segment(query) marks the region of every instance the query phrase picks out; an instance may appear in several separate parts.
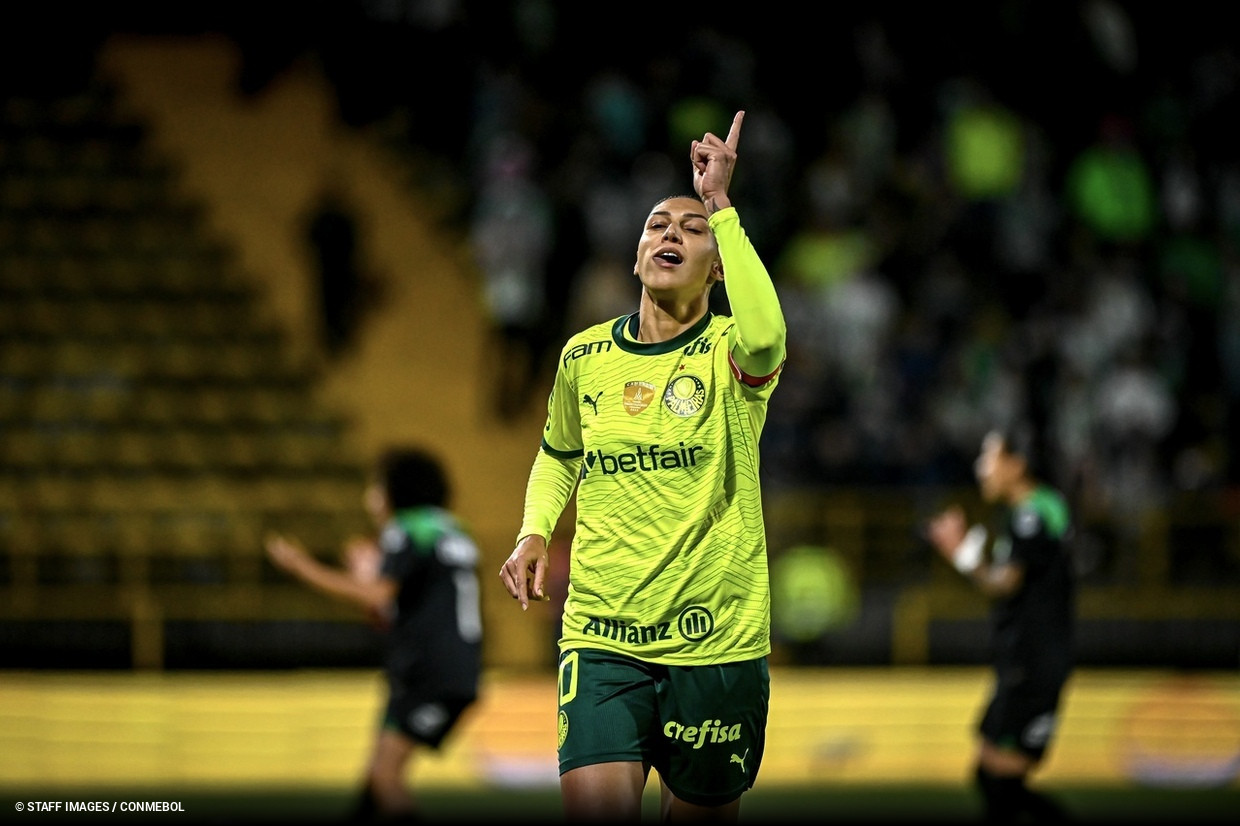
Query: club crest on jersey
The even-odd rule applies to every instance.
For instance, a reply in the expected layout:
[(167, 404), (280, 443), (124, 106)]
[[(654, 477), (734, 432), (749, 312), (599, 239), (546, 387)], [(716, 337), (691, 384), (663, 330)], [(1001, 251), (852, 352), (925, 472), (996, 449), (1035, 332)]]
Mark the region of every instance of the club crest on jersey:
[(637, 415), (646, 409), (656, 394), (655, 386), (646, 382), (634, 381), (626, 383), (623, 394), (623, 406), (630, 415)]
[(667, 385), (663, 397), (663, 404), (674, 414), (681, 417), (690, 416), (701, 410), (705, 403), (706, 395), (705, 386), (701, 379), (695, 376), (686, 374), (678, 376)]

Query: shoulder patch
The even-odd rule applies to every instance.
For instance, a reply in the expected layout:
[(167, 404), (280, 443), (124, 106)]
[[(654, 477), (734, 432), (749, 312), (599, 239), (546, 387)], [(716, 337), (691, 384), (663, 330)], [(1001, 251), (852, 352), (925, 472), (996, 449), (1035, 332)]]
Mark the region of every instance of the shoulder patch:
[(405, 544), (406, 534), (404, 530), (400, 525), (393, 522), (387, 525), (382, 532), (380, 538), (380, 547), (384, 553), (392, 554), (400, 552)]
[(1013, 521), (1013, 533), (1024, 540), (1038, 533), (1041, 528), (1042, 520), (1037, 508), (1032, 505), (1023, 505), (1016, 511)]

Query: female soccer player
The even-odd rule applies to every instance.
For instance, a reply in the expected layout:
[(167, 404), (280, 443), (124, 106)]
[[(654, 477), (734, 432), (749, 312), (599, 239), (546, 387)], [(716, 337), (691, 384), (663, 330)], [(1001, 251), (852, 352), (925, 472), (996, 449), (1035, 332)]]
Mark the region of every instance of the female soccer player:
[[(547, 597), (548, 537), (575, 490), (577, 511), (559, 648), (558, 752), (563, 805), (567, 821), (638, 821), (646, 779), (652, 766), (660, 776), (662, 819), (736, 820), (742, 795), (755, 782), (763, 752), (769, 695), (770, 612), (766, 546), (759, 478), (759, 439), (785, 357), (785, 324), (775, 288), (728, 197), (744, 112), (737, 112), (725, 141), (710, 133), (690, 144), (695, 196), (670, 197), (653, 205), (638, 242), (634, 272), (643, 286), (637, 312), (593, 326), (571, 337), (562, 349), (541, 444), (531, 468), (518, 543), (499, 573), (508, 591), (522, 606)], [(711, 288), (723, 281), (733, 316), (713, 315), (708, 305)]]
[(374, 741), (356, 819), (413, 822), (419, 806), (406, 784), (406, 770), (418, 747), (437, 751), (478, 696), (481, 664), (481, 621), (477, 575), (478, 550), (471, 536), (448, 508), (450, 490), (446, 474), (437, 458), (419, 449), (393, 448), (380, 455), (373, 480), (364, 493), (366, 507), (379, 532), (376, 539), (358, 539), (347, 546), (347, 571), (321, 564), (294, 539), (278, 536), (268, 538), (265, 549), (274, 564), (323, 594), (356, 604), (387, 631), (387, 702)]
[(1003, 506), (1003, 522), (992, 543), (984, 525), (968, 526), (962, 507), (953, 506), (932, 519), (927, 534), (938, 552), (992, 600), (994, 690), (978, 728), (980, 739), (974, 775), (985, 805), (988, 823), (1016, 823), (1024, 813), (1038, 822), (1067, 820), (1057, 803), (1027, 786), (1028, 775), (1041, 763), (1054, 735), (1061, 695), (1073, 668), (1074, 593), (1073, 569), (1065, 541), (1071, 530), (1070, 513), (1062, 495), (1037, 479), (1032, 470), (1035, 456), (1030, 429), (1016, 426), (1006, 431), (994, 430), (985, 436), (974, 468), (983, 499)]

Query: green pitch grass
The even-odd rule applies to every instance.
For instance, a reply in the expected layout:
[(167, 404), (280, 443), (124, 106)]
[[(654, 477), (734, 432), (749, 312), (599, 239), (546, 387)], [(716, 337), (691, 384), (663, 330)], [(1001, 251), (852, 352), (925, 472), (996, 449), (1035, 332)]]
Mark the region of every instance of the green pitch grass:
[[(342, 823), (349, 820), (353, 780), (361, 775), (382, 693), (379, 674), (371, 671), (123, 674), (10, 672), (0, 673), (0, 825), (58, 823)], [(974, 720), (990, 679), (983, 669), (881, 669), (787, 670), (773, 671), (771, 712), (761, 774), (741, 806), (741, 823), (980, 823), (978, 797), (968, 782)], [(1095, 670), (1075, 676), (1054, 752), (1033, 783), (1052, 794), (1082, 823), (1240, 823), (1240, 683), (1234, 673), (1192, 674)], [(417, 760), (409, 778), (421, 791), (426, 822), (564, 823), (556, 783), (553, 674), (488, 674), (483, 700), (442, 754)], [(65, 811), (67, 802), (126, 802), (173, 801), (183, 812)], [(645, 823), (657, 823), (657, 777), (644, 798)], [(61, 802), (60, 812), (29, 809), (39, 803)]]

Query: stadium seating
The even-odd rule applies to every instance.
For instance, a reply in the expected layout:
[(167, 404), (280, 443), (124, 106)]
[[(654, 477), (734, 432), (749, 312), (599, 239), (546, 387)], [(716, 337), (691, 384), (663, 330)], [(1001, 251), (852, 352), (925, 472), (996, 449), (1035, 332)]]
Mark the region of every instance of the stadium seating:
[(78, 91), (6, 100), (0, 120), (0, 496), (0, 566), (6, 587), (38, 598), (6, 601), (5, 620), (39, 619), (74, 601), (76, 611), (102, 615), (127, 610), (120, 593), (137, 593), (163, 617), (176, 617), (185, 585), (206, 584), (293, 589), (267, 570), (260, 544), (268, 529), (297, 530), (320, 556), (334, 556), (343, 538), (367, 527), (358, 494), (363, 477), (343, 414), (325, 408), (313, 398), (313, 375), (288, 359), (280, 332), (261, 320), (255, 287), (240, 271), (228, 249), (209, 237), (200, 207), (177, 196), (175, 170), (146, 144), (143, 127), (118, 115), (110, 87), (93, 80)]

